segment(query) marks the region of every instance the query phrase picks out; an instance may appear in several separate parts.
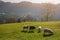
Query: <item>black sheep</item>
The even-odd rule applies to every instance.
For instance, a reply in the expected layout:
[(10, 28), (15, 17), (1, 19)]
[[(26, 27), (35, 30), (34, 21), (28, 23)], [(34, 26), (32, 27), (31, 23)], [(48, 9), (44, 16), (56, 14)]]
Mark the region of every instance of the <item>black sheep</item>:
[(30, 26), (29, 29), (29, 33), (33, 33), (34, 32), (35, 26)]

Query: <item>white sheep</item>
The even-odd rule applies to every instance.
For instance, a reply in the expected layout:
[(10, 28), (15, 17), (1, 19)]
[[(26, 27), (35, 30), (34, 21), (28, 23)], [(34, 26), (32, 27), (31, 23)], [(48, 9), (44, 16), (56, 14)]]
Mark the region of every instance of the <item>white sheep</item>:
[[(44, 36), (50, 36), (54, 34), (52, 30), (53, 29), (48, 28), (45, 28), (44, 31)], [(47, 35), (47, 33), (48, 33), (48, 34)]]
[(38, 32), (39, 34), (42, 30), (42, 27), (40, 25), (38, 28)]
[(23, 31), (21, 32), (27, 32), (28, 30), (29, 25), (28, 27), (28, 25), (24, 25), (23, 27)]

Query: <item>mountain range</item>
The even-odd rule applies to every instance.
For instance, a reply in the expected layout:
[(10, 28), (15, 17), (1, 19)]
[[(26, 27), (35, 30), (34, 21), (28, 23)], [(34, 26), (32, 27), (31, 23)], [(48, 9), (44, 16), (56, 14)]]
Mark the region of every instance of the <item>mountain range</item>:
[(23, 1), (19, 3), (14, 3), (8, 2), (0, 1), (0, 20), (3, 20), (10, 17), (16, 17), (17, 18), (25, 16), (30, 15), (34, 18), (35, 18), (39, 21), (44, 20), (45, 16), (46, 18), (47, 13), (50, 13), (48, 14), (49, 18), (48, 16), (49, 19), (47, 20), (51, 21), (49, 20), (54, 21), (60, 21), (60, 4), (56, 4), (46, 3), (34, 3), (26, 1)]

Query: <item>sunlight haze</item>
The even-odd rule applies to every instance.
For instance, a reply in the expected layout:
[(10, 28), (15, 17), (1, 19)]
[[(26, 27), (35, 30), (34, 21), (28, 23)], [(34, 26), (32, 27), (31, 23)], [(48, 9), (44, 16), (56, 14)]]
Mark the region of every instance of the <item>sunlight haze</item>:
[(51, 3), (55, 4), (60, 3), (60, 0), (4, 0), (2, 1), (9, 2), (15, 2), (15, 3), (23, 1), (29, 1), (35, 3)]

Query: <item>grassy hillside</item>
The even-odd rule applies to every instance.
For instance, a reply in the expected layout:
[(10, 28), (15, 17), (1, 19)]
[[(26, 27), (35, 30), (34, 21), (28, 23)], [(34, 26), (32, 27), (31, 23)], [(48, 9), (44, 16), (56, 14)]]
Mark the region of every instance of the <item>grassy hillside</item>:
[[(4, 24), (0, 24), (0, 40), (60, 40), (60, 22), (23, 22), (21, 23), (16, 23)], [(50, 28), (54, 31), (54, 35), (49, 37), (43, 37), (43, 30), (41, 33), (37, 33), (38, 29), (37, 31), (38, 26), (42, 26), (42, 28)], [(21, 32), (23, 28), (24, 25), (31, 25), (36, 26), (36, 28), (34, 32), (35, 33), (25, 33)]]

